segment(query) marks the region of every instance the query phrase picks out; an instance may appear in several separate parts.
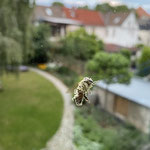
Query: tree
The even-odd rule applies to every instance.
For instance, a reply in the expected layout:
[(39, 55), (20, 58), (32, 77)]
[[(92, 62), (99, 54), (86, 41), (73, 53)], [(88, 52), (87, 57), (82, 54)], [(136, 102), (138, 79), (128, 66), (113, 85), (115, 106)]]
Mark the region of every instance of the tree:
[(58, 1), (54, 2), (53, 1), (52, 6), (62, 6), (60, 7), (64, 6), (64, 4), (60, 2), (56, 2)]
[[(6, 0), (1, 0), (0, 3), (0, 21), (1, 19), (0, 28), (0, 74), (1, 72), (1, 75), (4, 70), (8, 70), (8, 66), (12, 65), (11, 66), (12, 69), (17, 72), (17, 67), (22, 61), (26, 62), (27, 54), (27, 52), (25, 51), (29, 50), (29, 47), (28, 47), (30, 39), (29, 38), (29, 30), (30, 16), (32, 8), (32, 4), (30, 0), (12, 0), (14, 1)], [(0, 87), (2, 87), (1, 84)]]
[(131, 58), (131, 51), (127, 49), (121, 49), (120, 53), (128, 59), (130, 60)]
[(22, 55), (21, 48), (20, 44), (13, 39), (12, 38), (4, 37), (1, 35), (0, 36), (0, 71), (1, 75), (4, 69), (5, 71), (9, 65), (14, 66), (18, 66), (22, 61)]
[(33, 56), (32, 56), (30, 61), (33, 63), (46, 63), (49, 59), (49, 54), (50, 44), (49, 40), (50, 34), (50, 29), (49, 25), (43, 24), (38, 25), (40, 26), (35, 27), (33, 34), (33, 38), (32, 40), (33, 46), (32, 44), (33, 50)]
[(84, 5), (86, 6), (80, 6), (77, 8), (82, 9), (89, 9), (88, 5)]
[(30, 29), (30, 17), (32, 10), (34, 4), (29, 0), (16, 0), (12, 1), (6, 0), (1, 0), (0, 5), (0, 18), (2, 22), (1, 21), (0, 28), (0, 32), (1, 32), (3, 36), (12, 38), (13, 39), (20, 43), (22, 49), (23, 57), (23, 62), (26, 63), (27, 61), (27, 57), (30, 50)]
[(109, 54), (105, 52), (97, 52), (92, 59), (88, 61), (87, 66), (87, 71), (88, 73), (93, 79), (98, 80), (103, 80), (106, 84), (107, 85), (105, 95), (106, 104), (105, 102), (106, 105), (107, 101), (107, 93), (109, 85), (109, 84), (114, 83), (128, 83), (130, 82), (131, 74), (129, 70), (130, 62), (128, 59), (120, 54)]
[(138, 67), (139, 71), (139, 75), (144, 76), (148, 75), (149, 73), (150, 75), (150, 47), (146, 47), (146, 45), (142, 50), (142, 54), (140, 58), (139, 59), (139, 63)]
[(126, 5), (112, 6), (111, 5), (107, 3), (102, 3), (104, 4), (100, 4), (96, 5), (95, 10), (100, 11), (104, 13), (111, 12), (115, 12), (113, 13), (118, 12), (128, 12), (129, 10), (129, 9)]
[(96, 5), (95, 10), (100, 11), (104, 13), (108, 12), (112, 12), (113, 11), (113, 7), (111, 6), (107, 3), (102, 3), (104, 4), (100, 4)]
[(87, 60), (93, 57), (93, 56), (96, 52), (100, 51), (100, 48), (103, 47), (103, 42), (101, 41), (97, 41), (95, 35), (90, 35), (82, 28), (74, 32), (69, 33), (62, 41), (63, 47), (62, 53), (66, 55), (69, 55), (77, 59), (83, 60)]
[(113, 12), (128, 12), (129, 10), (129, 8), (125, 5), (121, 5), (113, 7)]
[(91, 75), (93, 74), (97, 79), (101, 79), (105, 81), (107, 84), (119, 82), (117, 83), (129, 83), (131, 75), (131, 73), (129, 71), (130, 61), (126, 58), (120, 54), (109, 54), (105, 52), (97, 52), (93, 58), (94, 59), (89, 60), (87, 64), (87, 70), (90, 74)]
[(28, 55), (30, 54), (31, 50), (31, 36), (33, 36), (29, 33), (31, 33), (31, 16), (34, 5), (35, 4), (30, 1), (32, 0), (18, 0), (20, 1), (16, 1), (16, 18), (17, 20), (18, 28), (22, 33), (21, 41), (23, 56), (23, 63), (26, 64), (27, 64), (28, 60)]

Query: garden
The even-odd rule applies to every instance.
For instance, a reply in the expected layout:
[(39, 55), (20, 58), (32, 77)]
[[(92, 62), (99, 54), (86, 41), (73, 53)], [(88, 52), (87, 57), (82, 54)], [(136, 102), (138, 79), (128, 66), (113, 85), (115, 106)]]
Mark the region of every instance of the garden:
[(14, 76), (10, 74), (4, 75), (2, 79), (4, 86), (3, 90), (0, 94), (0, 149), (24, 150), (35, 149), (39, 149), (44, 148), (47, 142), (55, 133), (60, 125), (61, 120), (63, 112), (63, 103), (62, 96), (52, 83), (46, 81), (47, 80), (33, 72), (26, 72), (24, 73), (20, 73), (19, 77)]
[(110, 114), (105, 111), (104, 110), (93, 106), (87, 105), (82, 107), (82, 109), (78, 108), (76, 109), (75, 114), (74, 136), (74, 141), (77, 150), (139, 150), (143, 149), (143, 147), (149, 143), (149, 139), (148, 136), (137, 130), (136, 128), (129, 124), (121, 121), (122, 120), (117, 119)]
[[(43, 70), (55, 76), (63, 81), (69, 88), (72, 93), (77, 84), (83, 77), (88, 76), (95, 80), (103, 80), (106, 84), (117, 83), (129, 84), (133, 75), (144, 76), (149, 74), (150, 62), (150, 48), (142, 45), (140, 49), (142, 52), (141, 58), (133, 60), (136, 67), (136, 72), (132, 72), (131, 63), (132, 65), (131, 52), (127, 49), (120, 49), (120, 52), (116, 53), (109, 53), (105, 51), (105, 45), (102, 40), (97, 39), (95, 35), (87, 33), (83, 27), (76, 31), (67, 34), (57, 42), (50, 41), (51, 34), (49, 25), (41, 22), (37, 26), (31, 23), (31, 17), (33, 10), (35, 4), (24, 0), (17, 1), (1, 0), (0, 3), (0, 8), (4, 13), (0, 13), (1, 24), (0, 25), (0, 149), (25, 150), (37, 150), (45, 147), (46, 143), (56, 132), (59, 127), (62, 118), (63, 108), (63, 100), (61, 95), (52, 83), (47, 82), (47, 80), (32, 72), (19, 72), (19, 66), (22, 65), (35, 67)], [(141, 150), (144, 145), (148, 144), (148, 136), (142, 133), (129, 124), (121, 121), (115, 118), (110, 114), (98, 107), (88, 104), (80, 108), (75, 108), (74, 139), (73, 141), (77, 150)]]

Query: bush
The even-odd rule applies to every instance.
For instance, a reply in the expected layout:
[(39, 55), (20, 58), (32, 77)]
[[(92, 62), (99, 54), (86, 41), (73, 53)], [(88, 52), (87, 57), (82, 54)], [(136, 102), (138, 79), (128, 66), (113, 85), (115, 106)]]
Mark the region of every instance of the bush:
[(147, 47), (145, 46), (142, 51), (142, 54), (139, 60), (139, 64), (141, 64), (141, 65), (149, 61), (150, 59), (150, 47)]
[(68, 75), (73, 74), (73, 71), (72, 71), (68, 68), (64, 66), (60, 66), (62, 67), (57, 67), (56, 70), (56, 72), (62, 75)]
[[(74, 137), (74, 141), (78, 148), (79, 147), (84, 147), (84, 149), (88, 148), (89, 144), (96, 143), (96, 145), (99, 145), (99, 149), (102, 150), (138, 150), (144, 145), (149, 142), (148, 137), (130, 125), (131, 126), (125, 124), (121, 124), (111, 116), (108, 113), (106, 116), (106, 112), (100, 111), (97, 110), (97, 116), (99, 115), (100, 118), (104, 116), (103, 121), (106, 125), (105, 127), (100, 126), (100, 122), (94, 119), (95, 117), (96, 112), (92, 111), (89, 114), (89, 108), (88, 110), (86, 105), (82, 110), (78, 109), (76, 109), (75, 116), (75, 127), (74, 132), (75, 130)], [(115, 122), (116, 126), (112, 126), (111, 122), (106, 121), (112, 117), (113, 122)], [(88, 141), (92, 141), (92, 143), (90, 142)]]
[(130, 60), (131, 58), (131, 51), (127, 49), (123, 49), (119, 52), (128, 59)]
[(150, 75), (150, 47), (144, 47), (142, 51), (142, 54), (140, 58), (139, 59), (139, 66), (138, 64), (139, 71), (139, 75), (144, 76), (148, 75), (149, 73)]
[(129, 82), (131, 77), (131, 73), (129, 71), (130, 61), (125, 57), (120, 54), (109, 54), (105, 52), (97, 52), (92, 59), (88, 61), (86, 69), (88, 73), (88, 74), (92, 76), (92, 78), (95, 78), (95, 80), (99, 80), (102, 79), (107, 83), (117, 83), (115, 82), (123, 83), (127, 83)]
[(103, 42), (101, 41), (97, 41), (95, 36), (94, 35), (90, 35), (82, 28), (74, 32), (69, 33), (62, 41), (62, 48), (61, 53), (65, 55), (69, 55), (81, 60), (86, 60), (92, 58), (93, 55), (100, 50), (103, 46)]
[(76, 149), (79, 150), (102, 150), (103, 148), (102, 144), (100, 144), (97, 142), (92, 141), (85, 137), (83, 134), (81, 126), (77, 125), (75, 125), (74, 130), (74, 142), (76, 145)]
[(57, 77), (58, 75), (58, 79), (59, 77), (67, 86), (71, 87), (77, 82), (78, 78), (78, 77), (77, 73), (71, 70), (67, 67), (58, 65), (54, 66), (56, 67), (50, 68), (49, 67), (45, 70), (52, 73), (54, 73)]
[(44, 24), (40, 24), (40, 25), (34, 28), (32, 43), (33, 43), (32, 46), (33, 50), (33, 54), (30, 59), (30, 63), (45, 63), (49, 60), (50, 56), (50, 51), (49, 53), (50, 48), (50, 44), (49, 40), (50, 34), (50, 27), (48, 25)]

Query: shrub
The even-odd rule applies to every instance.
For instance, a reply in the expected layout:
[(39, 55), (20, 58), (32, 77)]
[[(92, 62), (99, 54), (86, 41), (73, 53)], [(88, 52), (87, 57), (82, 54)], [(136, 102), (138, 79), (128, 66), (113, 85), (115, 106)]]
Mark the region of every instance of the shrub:
[(49, 60), (50, 56), (50, 51), (49, 53), (50, 47), (49, 39), (50, 35), (50, 30), (49, 26), (44, 24), (40, 24), (40, 25), (34, 28), (32, 43), (34, 44), (32, 44), (33, 52), (33, 56), (31, 56), (30, 63), (45, 63)]
[(76, 145), (76, 149), (79, 150), (102, 150), (103, 148), (102, 144), (100, 144), (97, 142), (92, 141), (85, 137), (83, 134), (81, 126), (77, 125), (75, 125), (74, 130), (74, 142)]
[(130, 60), (131, 58), (131, 51), (127, 49), (123, 49), (119, 52), (128, 59)]
[(127, 83), (129, 82), (131, 77), (131, 73), (129, 71), (130, 61), (125, 57), (120, 54), (109, 54), (105, 52), (97, 52), (92, 59), (88, 61), (87, 66), (87, 71), (89, 75), (90, 75), (97, 80), (103, 79), (106, 83), (114, 83), (118, 82), (123, 83)]
[(105, 121), (103, 118), (103, 121), (108, 125), (105, 128), (99, 125), (99, 122), (94, 119), (95, 112), (90, 114), (89, 115), (89, 111), (85, 105), (82, 110), (76, 109), (75, 116), (75, 128), (74, 141), (78, 148), (79, 147), (84, 147), (84, 149), (88, 148), (88, 143), (92, 145), (93, 144), (88, 142), (91, 141), (95, 143), (100, 145), (99, 149), (102, 150), (138, 150), (144, 145), (148, 143), (148, 136), (145, 135), (132, 126), (131, 128), (131, 125), (121, 124), (116, 120), (112, 118), (116, 123), (116, 124), (117, 125), (112, 127), (110, 122), (106, 121), (112, 117), (107, 114), (106, 116), (106, 112), (100, 111), (99, 113), (98, 110), (96, 114), (100, 116), (98, 117), (105, 116)]
[(82, 28), (74, 32), (69, 33), (62, 41), (62, 46), (63, 44), (62, 48), (63, 46), (61, 53), (65, 54), (66, 56), (66, 54), (74, 57), (78, 59), (85, 60), (92, 58), (93, 55), (97, 52), (103, 47), (103, 43), (102, 41), (98, 41), (96, 40), (96, 36), (92, 35), (90, 35)]
[(139, 71), (139, 75), (144, 76), (145, 76), (149, 74), (150, 74), (150, 47), (144, 47), (142, 51), (142, 54), (140, 58), (139, 59), (139, 63), (138, 67)]
[(71, 87), (77, 82), (78, 78), (78, 77), (77, 73), (72, 70), (71, 71), (68, 67), (57, 65), (56, 66), (52, 68), (48, 67), (47, 66), (46, 71), (51, 72), (53, 73), (61, 79), (67, 86)]

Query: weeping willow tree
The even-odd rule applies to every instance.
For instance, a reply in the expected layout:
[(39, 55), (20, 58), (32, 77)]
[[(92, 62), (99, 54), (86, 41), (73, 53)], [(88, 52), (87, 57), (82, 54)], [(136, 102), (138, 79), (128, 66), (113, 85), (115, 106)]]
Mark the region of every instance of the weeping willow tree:
[[(22, 63), (27, 63), (27, 59), (30, 49), (30, 41), (31, 37), (30, 32), (31, 18), (31, 14), (33, 7), (34, 3), (30, 0), (0, 0), (0, 21), (1, 19), (0, 28), (0, 75), (5, 71), (7, 70), (8, 66), (10, 66), (14, 68), (17, 68), (18, 65)], [(17, 71), (17, 69), (14, 69), (14, 71)]]

